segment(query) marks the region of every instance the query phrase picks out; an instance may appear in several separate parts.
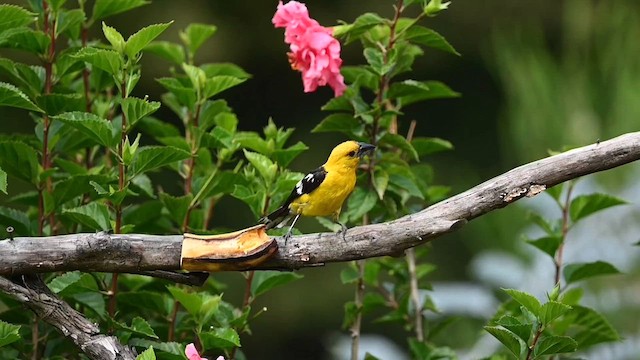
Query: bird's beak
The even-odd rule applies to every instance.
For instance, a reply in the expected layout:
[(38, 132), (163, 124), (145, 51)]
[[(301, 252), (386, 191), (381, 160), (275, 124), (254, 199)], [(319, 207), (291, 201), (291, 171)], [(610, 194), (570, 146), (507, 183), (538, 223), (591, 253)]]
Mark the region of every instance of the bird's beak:
[(376, 146), (367, 143), (359, 142), (359, 149), (357, 155), (361, 158), (366, 155), (372, 154), (373, 152), (376, 148)]

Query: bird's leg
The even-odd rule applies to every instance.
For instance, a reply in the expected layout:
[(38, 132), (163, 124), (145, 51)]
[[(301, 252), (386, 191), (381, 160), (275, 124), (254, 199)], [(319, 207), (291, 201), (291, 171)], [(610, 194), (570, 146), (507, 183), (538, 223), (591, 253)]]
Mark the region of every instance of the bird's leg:
[(300, 216), (300, 214), (297, 214), (294, 219), (286, 234), (284, 235), (285, 245), (286, 247), (287, 242), (291, 236), (292, 230), (296, 222)]
[(340, 234), (342, 234), (343, 240), (344, 241), (346, 241), (346, 237), (347, 227), (343, 223), (339, 221), (339, 212), (335, 214), (334, 213), (333, 220), (336, 224), (340, 225), (341, 229), (337, 232)]

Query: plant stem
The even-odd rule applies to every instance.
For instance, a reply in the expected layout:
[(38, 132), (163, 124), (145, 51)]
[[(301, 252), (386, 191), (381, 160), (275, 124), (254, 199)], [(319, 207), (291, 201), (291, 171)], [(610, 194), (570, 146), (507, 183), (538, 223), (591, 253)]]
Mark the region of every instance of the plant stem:
[(350, 329), (352, 341), (351, 348), (351, 360), (359, 360), (359, 344), (361, 333), (362, 313), (362, 309), (365, 290), (364, 279), (364, 272), (366, 260), (359, 260), (355, 262), (358, 269), (358, 279), (356, 285), (354, 302), (357, 310), (357, 315)]
[(533, 355), (533, 352), (538, 341), (543, 331), (543, 326), (540, 324), (537, 329), (533, 340), (531, 344), (528, 348), (526, 359), (527, 360), (531, 360)]
[(173, 309), (171, 314), (168, 332), (167, 341), (170, 342), (174, 341), (175, 331), (175, 326), (177, 315), (179, 309), (180, 303), (176, 300), (174, 300)]
[(562, 236), (560, 244), (556, 252), (556, 256), (554, 260), (555, 268), (555, 285), (560, 286), (562, 265), (563, 265), (563, 253), (564, 245), (569, 229), (569, 212), (570, 202), (574, 185), (574, 182), (570, 182), (567, 188), (567, 191), (564, 203), (561, 207), (562, 213)]
[[(85, 112), (91, 112), (90, 84), (90, 71), (86, 65), (83, 69), (82, 74), (84, 90), (85, 104)], [(83, 48), (87, 47), (88, 41), (88, 30), (87, 26), (83, 23), (81, 30), (81, 39)]]
[[(191, 139), (190, 133), (187, 128), (187, 130), (185, 133), (186, 140), (191, 143), (191, 152), (190, 157), (185, 162), (187, 166), (187, 173), (185, 179), (184, 189), (185, 195), (191, 194), (192, 190), (193, 177), (195, 165), (195, 160), (197, 152), (197, 145), (195, 139)], [(189, 228), (190, 215), (195, 206), (188, 206), (182, 226), (183, 232), (188, 232)], [(196, 110), (192, 119), (193, 125), (196, 129), (199, 125), (199, 119), (202, 105), (200, 100), (196, 106)]]
[(422, 304), (420, 300), (418, 281), (416, 270), (416, 260), (414, 248), (406, 249), (406, 257), (410, 278), (410, 294), (414, 309), (414, 318), (413, 320), (415, 329), (416, 339), (421, 342), (424, 341), (423, 318), (422, 314), (423, 310)]

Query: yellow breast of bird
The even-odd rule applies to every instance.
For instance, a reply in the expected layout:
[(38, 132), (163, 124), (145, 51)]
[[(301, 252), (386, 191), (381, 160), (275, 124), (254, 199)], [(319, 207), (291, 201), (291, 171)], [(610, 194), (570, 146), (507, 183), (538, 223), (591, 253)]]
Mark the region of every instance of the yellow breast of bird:
[(290, 206), (292, 213), (299, 214), (306, 216), (327, 216), (339, 214), (341, 208), (344, 202), (354, 189), (356, 182), (356, 175), (354, 170), (348, 171), (329, 171), (321, 185), (309, 194), (304, 194), (292, 202)]

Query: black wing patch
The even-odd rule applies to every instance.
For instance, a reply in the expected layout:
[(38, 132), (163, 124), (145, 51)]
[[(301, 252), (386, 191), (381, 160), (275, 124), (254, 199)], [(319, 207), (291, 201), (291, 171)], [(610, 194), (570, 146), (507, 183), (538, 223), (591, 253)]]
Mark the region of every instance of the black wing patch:
[(289, 214), (289, 206), (294, 200), (302, 195), (311, 193), (313, 191), (323, 182), (326, 176), (327, 172), (324, 167), (320, 167), (310, 172), (298, 182), (285, 202), (276, 210), (260, 220), (260, 222), (266, 224), (266, 228), (269, 229), (277, 226), (280, 222), (285, 220)]

